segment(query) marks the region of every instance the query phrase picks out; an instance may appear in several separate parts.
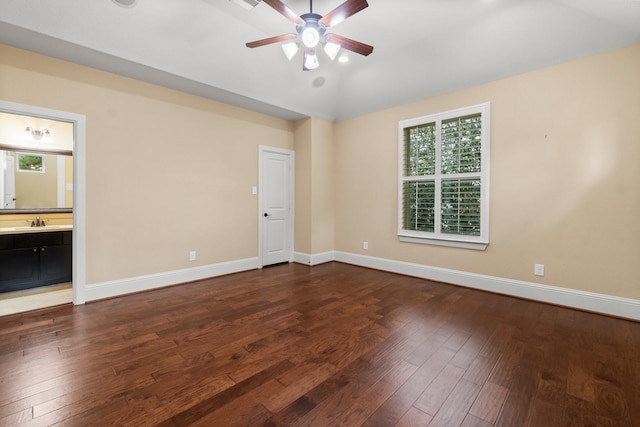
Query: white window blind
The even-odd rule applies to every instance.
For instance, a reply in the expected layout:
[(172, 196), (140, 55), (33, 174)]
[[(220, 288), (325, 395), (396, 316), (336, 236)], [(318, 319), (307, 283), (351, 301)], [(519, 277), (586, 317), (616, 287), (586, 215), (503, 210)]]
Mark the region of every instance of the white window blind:
[(446, 244), (446, 242), (461, 243), (460, 246), (484, 249), (488, 243), (489, 118), (489, 103), (399, 122), (399, 219), (398, 234), (401, 240), (414, 242)]

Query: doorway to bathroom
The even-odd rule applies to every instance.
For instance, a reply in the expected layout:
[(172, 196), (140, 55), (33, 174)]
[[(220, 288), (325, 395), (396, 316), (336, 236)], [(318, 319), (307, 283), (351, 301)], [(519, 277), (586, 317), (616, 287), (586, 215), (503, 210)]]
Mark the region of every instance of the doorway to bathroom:
[[(0, 226), (6, 234), (27, 235), (42, 231), (31, 227), (43, 226), (46, 235), (54, 235), (56, 226), (68, 234), (71, 241), (71, 282), (55, 284), (44, 281), (49, 286), (26, 289), (15, 295), (0, 295), (0, 315), (71, 302), (78, 304), (84, 304), (85, 270), (85, 169), (86, 117), (79, 114), (0, 100), (0, 115), (9, 115), (22, 124), (10, 128), (6, 121), (0, 120), (0, 151), (5, 151), (5, 157), (12, 157), (12, 170), (0, 180), (3, 204), (0, 208)], [(30, 187), (39, 189), (44, 185), (46, 172), (53, 169), (51, 191), (42, 196), (34, 190), (25, 190), (23, 184), (16, 185), (15, 176), (27, 182), (37, 180), (40, 184)], [(36, 248), (40, 253), (40, 268), (46, 268), (46, 246)], [(59, 141), (66, 139), (61, 136), (67, 131), (70, 142), (67, 147), (56, 144), (56, 131)], [(72, 161), (65, 160), (64, 155), (72, 155)], [(14, 179), (14, 183), (6, 178), (10, 174)], [(40, 273), (41, 279), (50, 272)]]

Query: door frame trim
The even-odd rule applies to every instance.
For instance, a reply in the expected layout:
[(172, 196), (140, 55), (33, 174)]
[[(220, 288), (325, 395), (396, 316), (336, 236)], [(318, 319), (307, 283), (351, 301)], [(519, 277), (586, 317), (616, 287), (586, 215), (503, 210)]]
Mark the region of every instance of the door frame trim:
[(294, 262), (294, 239), (295, 207), (295, 152), (292, 150), (273, 147), (263, 145), (259, 145), (259, 163), (258, 178), (259, 182), (258, 189), (258, 261), (261, 269), (264, 266), (263, 261), (263, 253), (262, 249), (263, 239), (262, 199), (263, 177), (263, 153), (268, 152), (286, 155), (288, 156), (289, 175), (290, 177), (287, 197), (288, 197), (290, 216), (289, 243), (289, 262)]
[(73, 218), (72, 249), (73, 253), (72, 278), (73, 301), (75, 305), (86, 303), (86, 234), (85, 230), (86, 224), (86, 157), (85, 153), (86, 143), (86, 116), (80, 114), (16, 103), (0, 100), (0, 111), (11, 114), (24, 115), (72, 123), (74, 135), (73, 162)]

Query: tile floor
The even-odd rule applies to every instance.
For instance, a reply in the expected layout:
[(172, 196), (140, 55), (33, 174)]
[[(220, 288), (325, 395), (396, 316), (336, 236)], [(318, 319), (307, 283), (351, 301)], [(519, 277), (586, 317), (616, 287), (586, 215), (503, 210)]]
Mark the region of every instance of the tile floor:
[(0, 294), (0, 316), (12, 314), (53, 306), (72, 302), (72, 283), (61, 284), (21, 291)]

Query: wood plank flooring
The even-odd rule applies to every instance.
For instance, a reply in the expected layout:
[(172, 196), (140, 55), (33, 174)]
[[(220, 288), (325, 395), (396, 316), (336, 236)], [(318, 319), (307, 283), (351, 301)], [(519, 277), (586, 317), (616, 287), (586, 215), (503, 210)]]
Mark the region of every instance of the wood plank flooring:
[(78, 306), (63, 306), (0, 318), (0, 426), (87, 426), (136, 425), (185, 426), (436, 426), (640, 426), (640, 323), (633, 322), (337, 263), (330, 263), (314, 267), (286, 264)]

